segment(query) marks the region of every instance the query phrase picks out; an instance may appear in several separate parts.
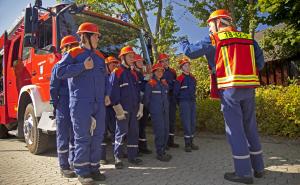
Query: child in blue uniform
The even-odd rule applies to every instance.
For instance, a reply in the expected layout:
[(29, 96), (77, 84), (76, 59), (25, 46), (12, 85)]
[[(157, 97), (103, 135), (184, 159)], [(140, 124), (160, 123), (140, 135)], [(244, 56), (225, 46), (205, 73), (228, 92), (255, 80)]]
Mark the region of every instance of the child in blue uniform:
[(196, 89), (196, 79), (190, 73), (190, 61), (186, 58), (185, 58), (179, 61), (180, 70), (181, 69), (182, 70), (182, 74), (181, 75), (177, 77), (174, 87), (174, 95), (176, 99), (179, 104), (180, 115), (182, 122), (184, 130), (185, 150), (186, 152), (190, 152), (193, 150), (198, 150), (198, 146), (196, 146), (193, 142), (194, 134), (196, 125), (196, 99), (195, 95)]

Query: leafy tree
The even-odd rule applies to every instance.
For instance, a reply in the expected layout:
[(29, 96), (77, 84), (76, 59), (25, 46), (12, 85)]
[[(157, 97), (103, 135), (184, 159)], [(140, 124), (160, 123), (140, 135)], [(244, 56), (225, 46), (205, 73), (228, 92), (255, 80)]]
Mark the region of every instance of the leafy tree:
[(180, 4), (183, 6), (187, 8), (191, 13), (193, 15), (198, 19), (200, 20), (200, 26), (206, 26), (206, 22), (212, 12), (218, 9), (225, 9), (229, 10), (234, 21), (237, 27), (241, 28), (241, 31), (246, 32), (252, 33), (253, 34), (257, 26), (259, 21), (259, 17), (257, 15), (257, 9), (255, 5), (256, 0), (241, 0), (237, 1), (233, 0), (207, 0), (203, 1), (193, 0), (189, 0), (190, 5)]
[[(168, 51), (177, 39), (174, 35), (179, 29), (176, 25), (173, 16), (173, 7), (171, 3), (164, 5), (162, 0), (139, 0), (135, 1), (129, 0), (76, 0), (76, 2), (80, 4), (82, 3), (89, 5), (92, 10), (96, 12), (101, 12), (110, 15), (124, 14), (128, 15), (131, 22), (139, 27), (143, 29), (147, 32), (151, 39), (153, 56), (155, 61), (158, 52), (164, 52)], [(154, 30), (151, 29), (148, 17), (149, 13), (153, 13), (156, 17), (156, 22)]]

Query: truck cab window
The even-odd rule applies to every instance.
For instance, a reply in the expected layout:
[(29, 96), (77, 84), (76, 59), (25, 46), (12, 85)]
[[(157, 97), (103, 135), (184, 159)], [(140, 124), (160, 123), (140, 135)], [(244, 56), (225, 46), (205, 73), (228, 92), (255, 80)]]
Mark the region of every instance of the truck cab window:
[(52, 18), (50, 18), (45, 21), (41, 21), (41, 22), (38, 27), (39, 27), (37, 37), (37, 43), (38, 41), (37, 48), (37, 52), (41, 54), (48, 50), (50, 50), (50, 48), (52, 45)]
[(14, 41), (13, 48), (12, 56), (11, 61), (11, 65), (12, 67), (16, 65), (18, 62), (18, 58), (20, 43), (20, 38), (18, 38), (18, 39)]

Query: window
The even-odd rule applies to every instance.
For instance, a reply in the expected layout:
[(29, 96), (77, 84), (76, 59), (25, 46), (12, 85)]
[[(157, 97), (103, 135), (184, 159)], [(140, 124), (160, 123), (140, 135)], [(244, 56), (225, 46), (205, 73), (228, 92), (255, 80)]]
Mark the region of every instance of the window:
[(46, 53), (48, 49), (49, 51), (52, 45), (52, 18), (50, 18), (45, 21), (42, 21), (39, 25), (38, 33), (37, 38), (37, 50), (36, 52), (41, 54)]

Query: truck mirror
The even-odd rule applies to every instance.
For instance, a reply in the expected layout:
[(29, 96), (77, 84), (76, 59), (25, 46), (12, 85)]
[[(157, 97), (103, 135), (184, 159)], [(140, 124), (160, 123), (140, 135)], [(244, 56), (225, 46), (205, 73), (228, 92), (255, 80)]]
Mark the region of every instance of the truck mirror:
[(57, 53), (57, 51), (56, 47), (52, 45), (52, 47), (51, 45), (49, 51), (52, 53)]
[(24, 47), (32, 47), (36, 42), (35, 43), (36, 39), (35, 36), (37, 32), (38, 28), (38, 9), (34, 7), (29, 7), (25, 9), (24, 24)]

